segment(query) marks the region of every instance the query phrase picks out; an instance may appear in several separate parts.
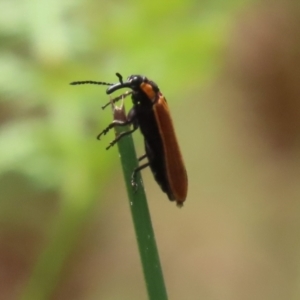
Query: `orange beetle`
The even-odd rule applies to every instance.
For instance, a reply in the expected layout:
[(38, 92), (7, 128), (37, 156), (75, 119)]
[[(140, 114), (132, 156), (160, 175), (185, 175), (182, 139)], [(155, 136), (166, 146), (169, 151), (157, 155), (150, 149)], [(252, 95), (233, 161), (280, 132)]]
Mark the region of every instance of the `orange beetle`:
[(141, 165), (132, 172), (132, 185), (135, 185), (135, 176), (137, 172), (149, 166), (150, 167), (155, 179), (162, 189), (168, 196), (169, 200), (176, 201), (178, 206), (182, 206), (187, 196), (188, 181), (185, 167), (177, 140), (171, 117), (166, 100), (155, 83), (143, 76), (139, 75), (130, 75), (124, 83), (121, 75), (117, 73), (119, 80), (117, 84), (112, 84), (103, 82), (85, 81), (74, 82), (71, 84), (82, 84), (86, 83), (95, 84), (110, 85), (105, 93), (110, 94), (122, 88), (130, 88), (131, 90), (113, 100), (115, 102), (131, 94), (133, 106), (129, 112), (126, 121), (114, 121), (104, 130), (98, 135), (98, 139), (112, 128), (116, 126), (124, 126), (129, 124), (133, 124), (133, 129), (121, 134), (112, 142), (108, 148), (112, 146), (123, 137), (133, 132), (139, 128), (144, 137), (146, 155), (141, 156), (139, 160), (147, 158), (148, 162)]

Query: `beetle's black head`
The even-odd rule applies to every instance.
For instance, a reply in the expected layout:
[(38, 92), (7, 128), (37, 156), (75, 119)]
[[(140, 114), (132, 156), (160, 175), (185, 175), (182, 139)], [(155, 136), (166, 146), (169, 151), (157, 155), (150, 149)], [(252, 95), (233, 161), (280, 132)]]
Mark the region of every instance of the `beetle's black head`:
[(107, 94), (110, 94), (117, 90), (121, 89), (122, 88), (129, 88), (135, 91), (137, 91), (140, 87), (141, 84), (146, 80), (147, 80), (144, 76), (138, 75), (133, 75), (129, 76), (125, 82), (123, 82), (122, 77), (120, 74), (117, 74), (117, 75), (119, 79), (121, 81), (109, 87), (106, 91)]
[(129, 88), (137, 92), (141, 90), (143, 84), (150, 84), (151, 86), (154, 90), (156, 93), (158, 90), (158, 89), (157, 85), (153, 82), (148, 80), (145, 76), (137, 75), (133, 75), (129, 76), (125, 82), (123, 82), (122, 77), (118, 72), (117, 75), (119, 79), (120, 82), (113, 85), (109, 87), (106, 91), (107, 94), (110, 94), (119, 89), (124, 88)]

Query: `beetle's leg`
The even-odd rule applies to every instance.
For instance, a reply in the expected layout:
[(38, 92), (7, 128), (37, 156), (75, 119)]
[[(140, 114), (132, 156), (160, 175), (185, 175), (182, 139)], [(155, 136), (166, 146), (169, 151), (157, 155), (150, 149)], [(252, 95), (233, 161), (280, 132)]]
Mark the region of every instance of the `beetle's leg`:
[(131, 184), (132, 186), (135, 190), (136, 192), (138, 185), (136, 182), (136, 178), (137, 172), (139, 172), (143, 169), (149, 166), (151, 164), (148, 162), (144, 164), (134, 169), (134, 170), (131, 176)]
[(103, 131), (98, 134), (97, 139), (100, 140), (100, 138), (102, 135), (106, 135), (108, 131), (116, 126), (125, 126), (131, 124), (132, 122), (131, 120), (123, 121), (115, 120), (111, 123), (110, 123), (108, 127), (103, 130)]
[(139, 160), (137, 161), (140, 161), (146, 158), (147, 158), (147, 154), (146, 153), (137, 159)]
[[(138, 127), (138, 123), (136, 119), (136, 113), (134, 108), (132, 108), (129, 112), (127, 117), (127, 121), (118, 121), (116, 124), (116, 121), (115, 121), (109, 125), (115, 124), (111, 127), (118, 126), (125, 126), (131, 124), (133, 124), (133, 129), (125, 132), (123, 132), (116, 137), (109, 145), (106, 149), (108, 150), (111, 147), (123, 137), (133, 133)], [(107, 127), (109, 128), (106, 132), (111, 128)]]
[(109, 145), (106, 149), (107, 150), (114, 145), (122, 138), (125, 136), (126, 136), (133, 133), (136, 129), (137, 130), (138, 127), (134, 127), (133, 129), (125, 132), (123, 132), (116, 137), (113, 141), (111, 141)]
[(125, 93), (113, 99), (110, 102), (106, 103), (103, 107), (102, 105), (102, 109), (104, 109), (111, 104), (111, 102), (115, 103), (120, 100), (123, 99), (124, 99), (128, 96), (132, 94), (132, 91), (126, 91)]
[(126, 121), (120, 120), (115, 120), (109, 124), (109, 126), (103, 130), (103, 131), (98, 134), (97, 139), (100, 140), (100, 138), (102, 135), (106, 135), (106, 134), (108, 131), (116, 126), (125, 126), (133, 123), (135, 129), (136, 127), (137, 129), (138, 125), (136, 121), (136, 113), (133, 107), (129, 112)]

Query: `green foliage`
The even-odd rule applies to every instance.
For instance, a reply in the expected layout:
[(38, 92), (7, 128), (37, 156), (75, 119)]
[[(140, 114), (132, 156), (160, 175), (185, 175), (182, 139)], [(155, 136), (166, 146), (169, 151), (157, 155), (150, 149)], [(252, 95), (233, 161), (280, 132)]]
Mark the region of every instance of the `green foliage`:
[[(101, 105), (107, 102), (104, 87), (94, 86), (71, 87), (68, 83), (72, 81), (89, 79), (116, 82), (114, 74), (117, 70), (125, 76), (135, 73), (140, 73), (154, 79), (171, 96), (184, 94), (185, 90), (213, 74), (217, 68), (216, 62), (226, 34), (228, 13), (231, 1), (227, 2), (227, 7), (219, 7), (220, 1), (179, 1), (171, 2), (151, 1), (147, 2), (135, 1), (8, 1), (0, 3), (0, 125), (0, 186), (12, 186), (0, 194), (2, 205), (9, 205), (9, 200), (16, 188), (13, 183), (7, 185), (6, 177), (10, 174), (24, 178), (36, 189), (42, 193), (54, 192), (59, 202), (59, 214), (45, 225), (37, 215), (33, 223), (41, 227), (49, 244), (38, 260), (24, 294), (24, 299), (48, 299), (60, 279), (59, 275), (78, 238), (78, 233), (99, 201), (104, 201), (103, 194), (116, 155), (115, 151), (105, 152), (105, 145), (96, 141), (95, 136), (109, 121), (110, 115), (102, 112)], [(15, 213), (12, 208), (7, 215), (3, 215), (3, 220), (9, 224)], [(16, 197), (21, 202), (27, 196), (20, 194)], [(21, 227), (24, 220), (18, 219)]]

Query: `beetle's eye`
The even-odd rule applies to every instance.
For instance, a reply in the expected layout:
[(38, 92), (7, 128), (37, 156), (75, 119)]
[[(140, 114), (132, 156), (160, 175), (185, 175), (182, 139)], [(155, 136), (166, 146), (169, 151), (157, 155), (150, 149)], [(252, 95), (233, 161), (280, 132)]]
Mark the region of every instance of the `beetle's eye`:
[(141, 76), (135, 75), (134, 75), (129, 78), (129, 79), (131, 86), (131, 88), (136, 89), (138, 89), (143, 80)]
[(138, 76), (135, 76), (131, 79), (131, 83), (135, 85), (141, 84), (140, 83), (140, 81)]

